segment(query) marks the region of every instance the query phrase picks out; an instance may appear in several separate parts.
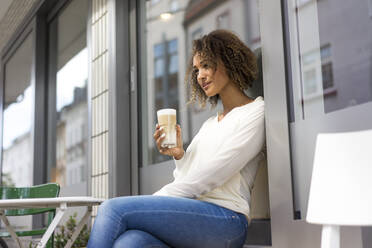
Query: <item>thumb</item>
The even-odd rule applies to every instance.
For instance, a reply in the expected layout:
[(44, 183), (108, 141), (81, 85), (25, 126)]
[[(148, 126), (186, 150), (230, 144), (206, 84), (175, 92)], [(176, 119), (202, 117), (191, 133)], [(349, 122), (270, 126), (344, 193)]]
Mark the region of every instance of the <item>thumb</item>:
[(176, 128), (177, 134), (177, 142), (182, 143), (182, 131), (180, 125), (177, 124)]
[(181, 135), (181, 131), (182, 133), (180, 125), (177, 124), (176, 130), (177, 132), (177, 138), (181, 138), (182, 136)]

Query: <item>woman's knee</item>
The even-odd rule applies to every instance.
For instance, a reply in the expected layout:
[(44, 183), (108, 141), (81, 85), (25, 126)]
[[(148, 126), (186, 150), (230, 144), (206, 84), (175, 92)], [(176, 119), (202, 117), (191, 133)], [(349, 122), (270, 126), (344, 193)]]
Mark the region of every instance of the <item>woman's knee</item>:
[(109, 210), (112, 209), (113, 205), (112, 207), (113, 203), (112, 205), (112, 199), (108, 199), (106, 200), (102, 203), (100, 205), (98, 208), (98, 214), (107, 212), (111, 211)]
[(137, 209), (139, 201), (141, 201), (140, 197), (126, 196), (124, 197), (118, 197), (109, 199), (104, 201), (99, 207), (98, 212), (98, 216), (103, 215), (114, 215), (118, 217), (130, 212)]
[(120, 199), (118, 198), (113, 198), (105, 200), (100, 206), (99, 206), (97, 215), (102, 215), (113, 214), (117, 212), (123, 205), (125, 201), (121, 200), (121, 204), (118, 200)]
[(139, 230), (128, 230), (117, 238), (114, 244), (113, 248), (120, 248), (124, 247), (139, 248), (170, 248), (166, 244), (161, 241), (150, 234), (146, 232)]

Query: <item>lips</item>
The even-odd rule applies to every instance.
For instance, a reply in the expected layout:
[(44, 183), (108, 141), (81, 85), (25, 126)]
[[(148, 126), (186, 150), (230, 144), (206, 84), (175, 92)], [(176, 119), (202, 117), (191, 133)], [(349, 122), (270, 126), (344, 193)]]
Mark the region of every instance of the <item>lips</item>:
[(206, 90), (209, 86), (211, 83), (212, 82), (206, 82), (202, 84), (203, 89)]

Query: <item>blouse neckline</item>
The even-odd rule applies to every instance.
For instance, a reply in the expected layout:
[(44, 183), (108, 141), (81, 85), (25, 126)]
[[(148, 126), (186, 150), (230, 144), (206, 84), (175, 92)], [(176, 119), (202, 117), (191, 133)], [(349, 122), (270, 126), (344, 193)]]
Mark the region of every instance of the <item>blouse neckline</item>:
[(262, 99), (262, 96), (259, 96), (257, 97), (252, 101), (248, 103), (241, 106), (235, 107), (230, 111), (220, 120), (219, 119), (219, 112), (217, 112), (216, 119), (217, 123), (221, 123), (227, 116), (229, 116), (230, 113), (237, 109), (241, 109), (246, 107), (249, 106), (253, 106), (250, 104), (252, 104)]

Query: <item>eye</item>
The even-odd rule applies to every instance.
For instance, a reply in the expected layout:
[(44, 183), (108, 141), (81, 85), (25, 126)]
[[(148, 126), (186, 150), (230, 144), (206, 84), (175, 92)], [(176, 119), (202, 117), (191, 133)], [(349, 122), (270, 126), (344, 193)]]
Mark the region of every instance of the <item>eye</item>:
[(203, 66), (203, 68), (207, 69), (208, 67), (209, 69), (209, 65), (206, 63), (204, 63)]

